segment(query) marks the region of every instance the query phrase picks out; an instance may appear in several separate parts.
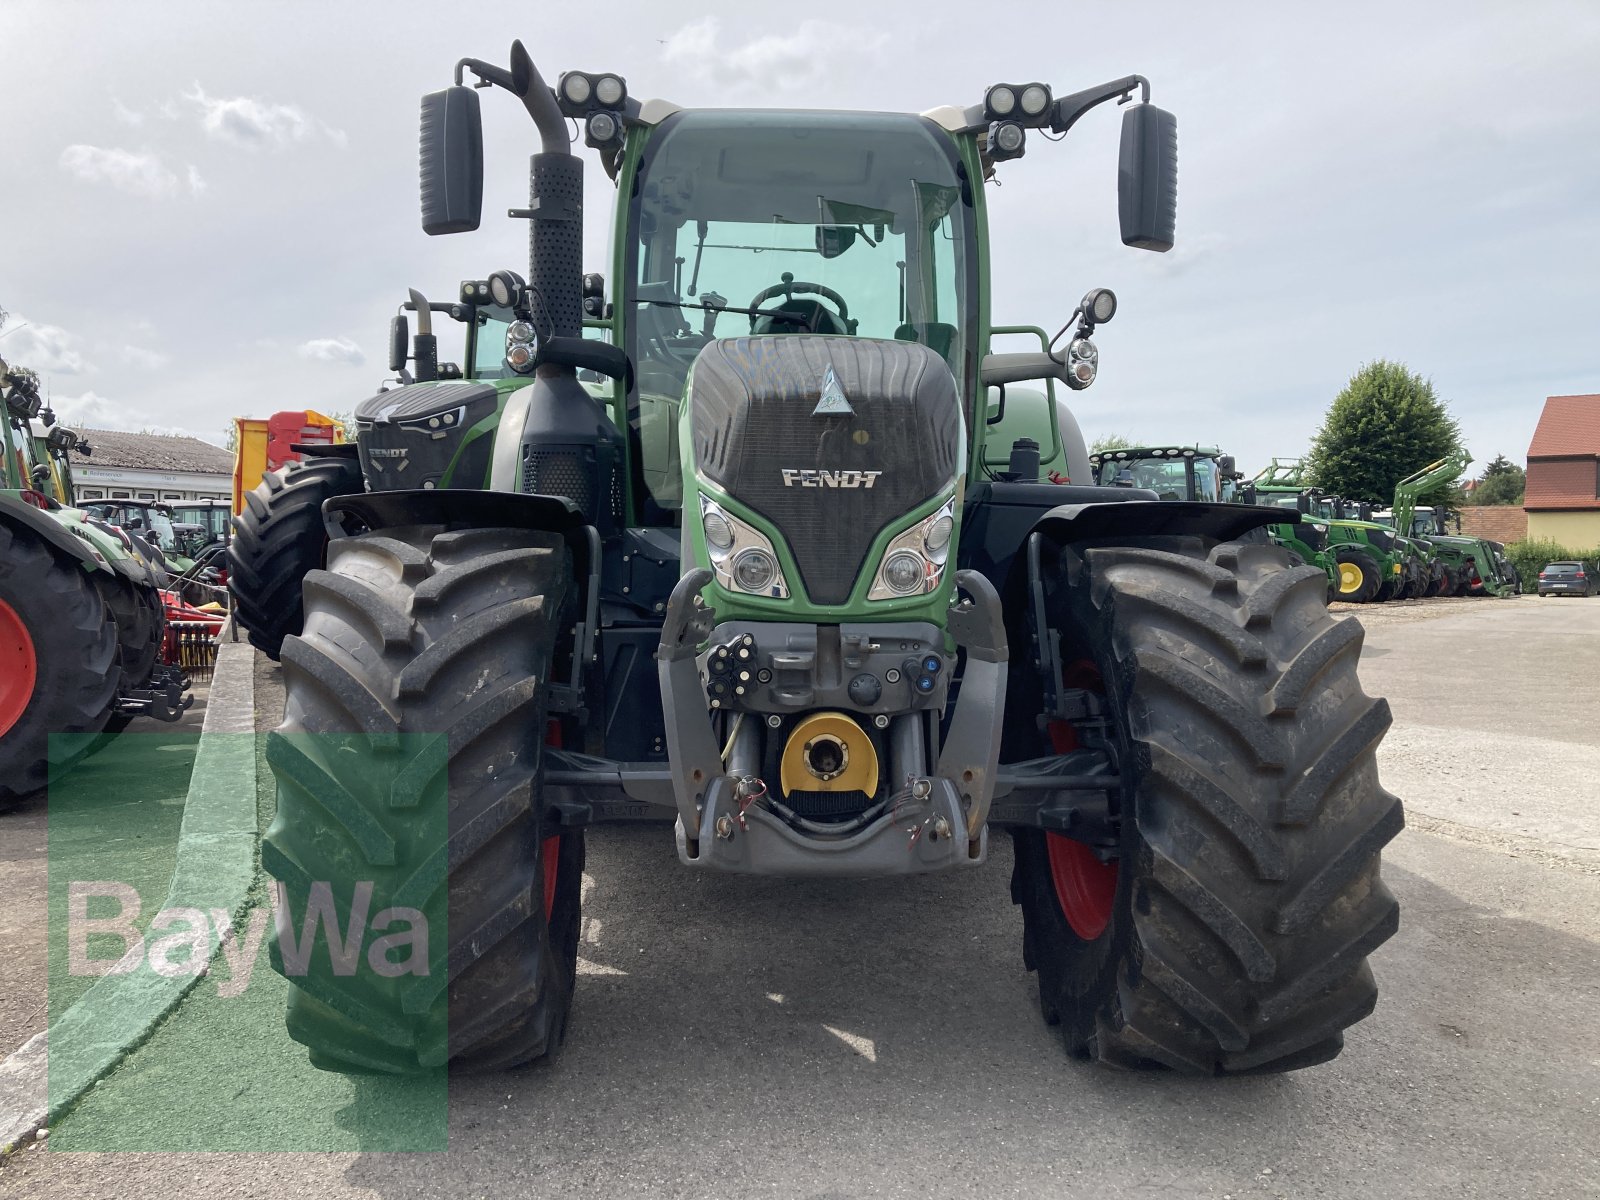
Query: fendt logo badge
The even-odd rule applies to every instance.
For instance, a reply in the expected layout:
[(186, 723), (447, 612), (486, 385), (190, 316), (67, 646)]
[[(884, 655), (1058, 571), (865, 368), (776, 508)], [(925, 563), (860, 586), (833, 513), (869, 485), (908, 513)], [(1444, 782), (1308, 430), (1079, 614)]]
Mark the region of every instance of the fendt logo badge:
[(873, 488), (877, 480), (884, 472), (880, 470), (867, 470), (781, 469), (785, 486), (813, 488), (829, 487), (836, 488)]
[(812, 415), (853, 415), (853, 409), (839, 382), (831, 363), (826, 369), (821, 385), (819, 399)]

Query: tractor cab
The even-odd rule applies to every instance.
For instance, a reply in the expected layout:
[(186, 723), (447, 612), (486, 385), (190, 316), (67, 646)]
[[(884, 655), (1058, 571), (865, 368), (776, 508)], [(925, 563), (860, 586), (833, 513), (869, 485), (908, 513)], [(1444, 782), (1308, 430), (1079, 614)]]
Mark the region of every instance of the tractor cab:
[[(659, 509), (675, 511), (683, 504), (678, 429), (695, 360), (717, 339), (736, 339), (741, 352), (768, 356), (769, 365), (801, 352), (786, 339), (855, 339), (924, 347), (926, 355), (889, 354), (880, 363), (890, 370), (936, 364), (973, 385), (966, 345), (976, 328), (975, 223), (971, 205), (961, 202), (964, 174), (956, 143), (926, 118), (908, 115), (813, 112), (738, 112), (713, 110), (676, 112), (655, 129), (636, 158), (622, 238), (624, 346), (636, 370), (627, 411), (650, 499)], [(840, 365), (869, 350), (841, 348), (817, 353), (818, 379), (836, 354)]]
[(1167, 446), (1113, 449), (1089, 455), (1095, 483), (1101, 486), (1124, 486), (1152, 490), (1163, 500), (1183, 500), (1216, 503), (1233, 498), (1234, 460), (1216, 449), (1197, 446)]

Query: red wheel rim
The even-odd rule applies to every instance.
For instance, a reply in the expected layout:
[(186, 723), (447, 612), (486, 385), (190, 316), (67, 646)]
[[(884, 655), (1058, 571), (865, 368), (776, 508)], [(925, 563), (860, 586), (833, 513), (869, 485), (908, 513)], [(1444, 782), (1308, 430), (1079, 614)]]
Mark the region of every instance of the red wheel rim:
[(5, 735), (21, 718), (33, 694), (37, 678), (37, 661), (32, 639), (20, 617), (6, 601), (0, 599), (0, 736)]
[(561, 834), (546, 837), (542, 845), (543, 901), (544, 914), (548, 923), (553, 908), (558, 874)]
[(1116, 894), (1118, 871), (1115, 863), (1101, 863), (1085, 844), (1056, 833), (1046, 833), (1046, 845), (1049, 864), (1057, 898), (1067, 922), (1077, 936), (1086, 941), (1096, 940), (1110, 923)]
[[(1058, 903), (1068, 924), (1079, 938), (1089, 942), (1101, 936), (1109, 924), (1116, 898), (1118, 874), (1117, 864), (1100, 862), (1088, 845), (1060, 834), (1046, 832), (1045, 839), (1048, 861)], [(1096, 666), (1088, 660), (1079, 660), (1063, 670), (1063, 681), (1066, 687), (1085, 688), (1103, 693), (1103, 680)], [(1054, 754), (1067, 754), (1079, 746), (1076, 729), (1066, 721), (1055, 720), (1048, 723), (1047, 731)]]
[[(542, 843), (541, 850), (542, 857), (543, 903), (544, 914), (548, 923), (553, 908), (559, 865), (561, 834), (547, 836)], [(545, 745), (560, 748), (563, 742), (562, 727), (558, 719), (550, 717), (547, 721)]]

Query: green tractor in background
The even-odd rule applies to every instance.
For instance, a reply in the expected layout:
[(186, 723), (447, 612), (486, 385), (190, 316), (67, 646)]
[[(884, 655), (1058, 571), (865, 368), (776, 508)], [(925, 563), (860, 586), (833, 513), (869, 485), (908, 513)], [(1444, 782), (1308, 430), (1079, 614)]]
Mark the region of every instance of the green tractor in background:
[[(303, 618), (302, 585), (307, 573), (323, 566), (328, 539), (321, 516), (325, 500), (361, 493), (366, 487), (356, 441), (337, 444), (295, 446), (304, 458), (267, 474), (251, 493), (233, 523), (234, 534), (227, 550), (226, 575), (237, 618), (253, 646), (277, 661), (284, 637), (301, 632)], [(390, 323), (388, 367), (398, 388), (452, 381), (481, 381), (494, 387), (493, 403), (478, 405), (471, 413), (451, 414), (429, 433), (447, 430), (452, 459), (430, 485), (437, 488), (487, 488), (488, 455), (506, 398), (526, 385), (526, 379), (509, 368), (505, 361), (507, 331), (516, 319), (510, 308), (492, 298), (490, 280), (462, 281), (457, 302), (430, 301), (414, 288)], [(400, 487), (411, 464), (402, 457), (381, 454), (367, 459), (378, 488)], [(441, 360), (435, 317), (453, 320), (465, 334), (459, 362)], [(585, 310), (599, 316), (599, 286), (592, 276), (585, 281)], [(371, 413), (357, 425), (368, 430), (384, 415)], [(411, 334), (409, 313), (416, 317), (417, 331)]]
[(1322, 494), (1306, 485), (1301, 461), (1273, 459), (1240, 493), (1247, 502), (1284, 508), (1315, 516), (1318, 524), (1327, 524), (1328, 551), (1335, 560), (1336, 577), (1333, 598), (1347, 602), (1362, 603), (1419, 597), (1431, 574), (1431, 567), (1423, 565), (1422, 553), (1412, 541), (1371, 520), (1369, 507)]
[[(1289, 1070), (1329, 1059), (1376, 1001), (1367, 955), (1396, 930), (1397, 906), (1379, 876), (1379, 850), (1404, 824), (1399, 801), (1379, 786), (1374, 750), (1391, 717), (1356, 680), (1362, 629), (1326, 615), (1324, 575), (1258, 539), (1272, 513), (1091, 485), (1086, 448), (1055, 394), (1092, 385), (1101, 361), (1093, 335), (1117, 310), (1109, 290), (1091, 290), (1058, 333), (992, 324), (985, 181), (1103, 103), (1125, 101), (1118, 184), (1122, 241), (1161, 252), (1174, 241), (1176, 130), (1139, 75), (1059, 97), (1044, 83), (994, 85), (976, 103), (922, 114), (715, 110), (633, 99), (622, 76), (568, 71), (550, 88), (519, 42), (507, 68), (468, 58), (422, 106), (423, 228), (432, 235), (477, 229), (483, 200), (480, 87), (512, 93), (541, 136), (530, 171), (530, 274), (495, 272), (489, 298), (505, 312), (502, 378), (416, 377), (356, 408), (362, 490), (321, 502), (327, 565), (304, 574), (304, 626), (281, 642), (286, 718), (266, 749), (279, 792), (261, 863), (281, 887), (282, 930), (346, 900), (412, 932), (383, 938), (387, 953), (332, 971), (328, 930), (274, 942), (272, 963), (291, 980), (287, 1027), (319, 1067), (352, 1073), (505, 1068), (550, 1055), (562, 1040), (574, 988), (586, 827), (603, 822), (665, 821), (686, 870), (840, 878), (978, 868), (1008, 830), (1024, 964), (1038, 975), (1041, 1009), (1074, 1055), (1120, 1067), (1160, 1067), (1200, 1075)], [(574, 122), (617, 186), (610, 303), (581, 263), (585, 180), (568, 125)], [(997, 351), (998, 335), (1035, 337), (1034, 349)]]
[[(1216, 448), (1197, 445), (1118, 448), (1089, 455), (1096, 482), (1099, 486), (1138, 487), (1155, 491), (1160, 499), (1208, 502), (1253, 502), (1233, 459)], [(1269, 525), (1266, 531), (1271, 540), (1289, 553), (1291, 562), (1315, 566), (1324, 571), (1329, 581), (1329, 599), (1337, 597), (1341, 580), (1338, 558), (1329, 545), (1327, 523), (1315, 517)]]
[[(51, 765), (49, 736), (70, 735), (56, 745), (56, 766), (91, 748), (97, 734), (122, 728), (136, 714), (174, 721), (192, 704), (182, 673), (159, 662), (165, 621), (160, 591), (167, 579), (148, 546), (72, 504), (69, 451), (87, 452), (78, 434), (59, 425), (40, 399), (35, 374), (0, 361), (0, 453), (0, 749), (0, 808), (45, 785)], [(37, 418), (47, 431), (37, 436), (32, 425)]]
[(1511, 595), (1521, 591), (1514, 570), (1507, 572), (1503, 548), (1496, 543), (1460, 535), (1460, 519), (1457, 515), (1453, 535), (1447, 527), (1445, 510), (1428, 506), (1417, 507), (1416, 500), (1433, 488), (1459, 478), (1473, 460), (1465, 450), (1426, 466), (1397, 484), (1392, 510), (1376, 513), (1373, 519), (1432, 546), (1447, 572), (1446, 583), (1431, 594), (1465, 596), (1470, 594)]

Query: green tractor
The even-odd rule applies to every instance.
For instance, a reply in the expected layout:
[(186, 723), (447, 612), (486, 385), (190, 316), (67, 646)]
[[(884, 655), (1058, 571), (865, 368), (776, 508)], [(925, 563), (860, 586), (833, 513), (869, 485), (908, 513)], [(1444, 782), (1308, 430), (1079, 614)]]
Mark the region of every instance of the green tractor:
[(1464, 450), (1428, 465), (1396, 485), (1393, 509), (1375, 514), (1374, 519), (1429, 544), (1445, 569), (1445, 581), (1430, 594), (1464, 596), (1471, 594), (1510, 595), (1520, 591), (1520, 581), (1505, 559), (1502, 546), (1482, 539), (1460, 536), (1460, 517), (1455, 517), (1454, 534), (1447, 528), (1445, 510), (1416, 505), (1416, 500), (1432, 488), (1458, 478), (1471, 463), (1471, 456)]
[[(303, 619), (302, 584), (307, 573), (323, 566), (328, 540), (321, 513), (324, 501), (364, 491), (363, 468), (355, 442), (294, 447), (303, 458), (269, 474), (246, 498), (227, 551), (226, 576), (237, 619), (254, 646), (277, 661), (284, 637), (301, 632)], [(448, 426), (452, 460), (429, 485), (436, 488), (487, 488), (488, 454), (506, 399), (527, 383), (505, 363), (506, 333), (516, 316), (491, 298), (489, 280), (467, 280), (460, 285), (458, 302), (430, 301), (414, 288), (391, 321), (388, 367), (398, 387), (457, 381), (480, 381), (494, 386), (494, 404), (474, 410), (472, 423), (464, 428)], [(402, 485), (409, 463), (400, 457), (380, 455), (367, 462), (381, 490)], [(465, 334), (460, 362), (441, 361), (435, 317), (454, 320)], [(369, 431), (382, 414), (369, 414), (360, 424)], [(584, 304), (594, 307), (595, 286), (591, 280)], [(409, 312), (417, 319), (417, 332), (411, 334)]]
[(1248, 502), (1291, 509), (1313, 516), (1318, 524), (1325, 524), (1329, 551), (1334, 561), (1335, 576), (1333, 598), (1346, 602), (1365, 603), (1418, 596), (1428, 573), (1419, 564), (1420, 553), (1410, 540), (1399, 537), (1395, 531), (1372, 521), (1370, 506), (1356, 504), (1306, 487), (1301, 461), (1273, 459), (1241, 493)]
[[(69, 735), (55, 746), (57, 766), (92, 747), (98, 734), (119, 729), (137, 714), (175, 721), (192, 703), (184, 675), (160, 662), (165, 616), (160, 590), (167, 580), (151, 548), (88, 512), (71, 506), (69, 451), (86, 449), (79, 435), (57, 423), (41, 401), (35, 375), (0, 361), (0, 439), (0, 749), (0, 808), (45, 785), (51, 764), (50, 735)], [(44, 435), (34, 434), (35, 419), (47, 428)]]
[[(1110, 291), (1091, 290), (1056, 336), (1029, 350), (994, 350), (985, 181), (1107, 100), (1124, 100), (1118, 199), (1123, 243), (1160, 252), (1173, 244), (1177, 133), (1139, 75), (1058, 97), (1043, 83), (993, 85), (975, 104), (912, 114), (705, 110), (634, 99), (620, 75), (567, 72), (550, 88), (519, 42), (506, 68), (470, 58), (422, 105), (423, 227), (430, 235), (476, 229), (483, 199), (479, 87), (510, 92), (531, 115), (542, 143), (530, 166), (531, 273), (490, 276), (491, 299), (506, 311), (505, 380), (418, 379), (360, 404), (357, 442), (366, 491), (325, 499), (326, 567), (305, 574), (302, 631), (281, 641), (286, 718), (267, 745), (279, 802), (261, 852), (281, 909), (272, 961), (291, 981), (287, 1026), (318, 1067), (351, 1073), (506, 1068), (551, 1054), (562, 1040), (575, 981), (585, 829), (600, 822), (667, 821), (685, 870), (840, 878), (980, 868), (1007, 830), (1024, 963), (1038, 975), (1041, 1009), (1074, 1056), (1203, 1075), (1287, 1070), (1329, 1060), (1376, 1001), (1367, 954), (1396, 930), (1397, 905), (1379, 877), (1379, 849), (1402, 828), (1401, 803), (1379, 786), (1374, 750), (1391, 717), (1357, 682), (1361, 627), (1326, 615), (1324, 575), (1259, 539), (1273, 513), (1088, 485), (1087, 452), (1054, 393), (1092, 385), (1100, 363), (1093, 335), (1117, 310)], [(583, 168), (568, 136), (573, 121), (617, 185), (610, 305), (581, 265)], [(363, 960), (321, 923), (364, 925), (368, 911), (389, 931)], [(1038, 430), (997, 449), (987, 441), (1016, 422)]]

